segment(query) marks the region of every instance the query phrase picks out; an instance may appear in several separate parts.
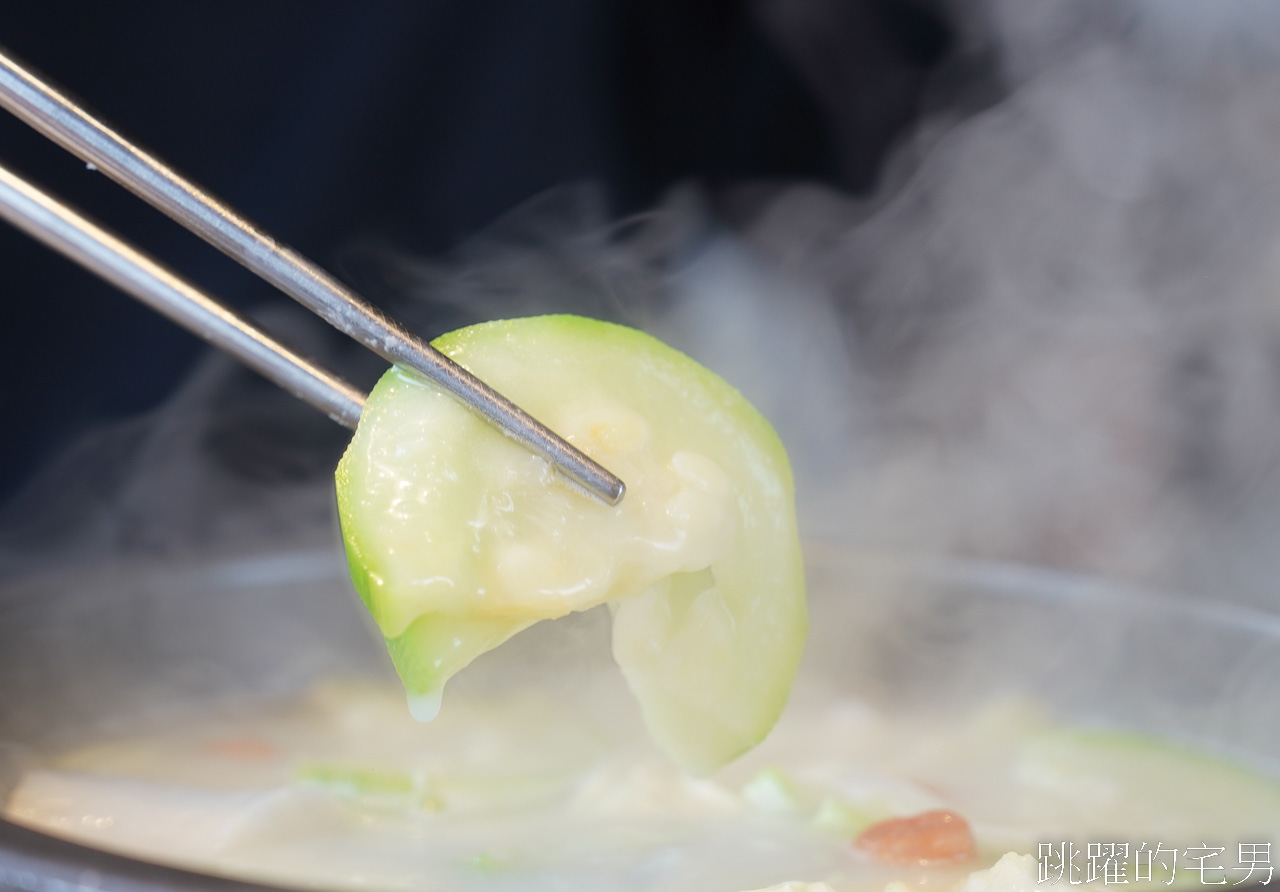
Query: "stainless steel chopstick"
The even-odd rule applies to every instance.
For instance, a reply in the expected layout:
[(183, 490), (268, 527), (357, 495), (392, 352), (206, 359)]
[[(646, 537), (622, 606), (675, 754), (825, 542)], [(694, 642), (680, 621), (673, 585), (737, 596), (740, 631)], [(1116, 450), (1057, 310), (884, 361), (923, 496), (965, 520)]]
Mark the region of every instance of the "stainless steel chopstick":
[(308, 361), (137, 250), (0, 165), (0, 217), (113, 284), (209, 342), (225, 350), (288, 391), (330, 415), (336, 421), (354, 429), (364, 404), (364, 395), (348, 383)]
[(149, 154), (123, 138), (0, 50), (0, 104), (25, 122), (103, 172), (353, 338), (389, 360), (426, 377), (493, 422), (501, 430), (555, 465), (560, 472), (609, 504), (618, 504), (625, 492), (624, 483), (497, 392), (357, 296), (353, 291), (293, 250), (281, 244)]

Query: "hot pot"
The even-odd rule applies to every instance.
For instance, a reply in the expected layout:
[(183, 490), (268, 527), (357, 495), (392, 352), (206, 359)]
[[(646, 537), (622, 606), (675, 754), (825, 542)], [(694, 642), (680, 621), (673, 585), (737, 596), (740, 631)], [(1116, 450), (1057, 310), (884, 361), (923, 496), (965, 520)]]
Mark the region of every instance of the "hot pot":
[[(1266, 766), (1280, 760), (1280, 619), (1265, 614), (1127, 589), (1107, 582), (1039, 569), (970, 560), (901, 558), (821, 545), (807, 549), (813, 623), (802, 674), (824, 676), (861, 698), (928, 709), (959, 709), (1002, 693), (1029, 694), (1065, 718), (1147, 731), (1239, 754)], [(380, 643), (354, 601), (339, 548), (317, 548), (233, 556), (142, 559), (7, 580), (0, 591), (0, 797), (11, 791), (21, 770), (44, 751), (160, 714), (182, 716), (224, 698), (290, 694), (325, 676), (389, 673)], [(38, 891), (255, 888), (248, 884), (109, 855), (0, 821), (0, 888)], [(516, 656), (553, 671), (577, 658), (554, 644), (554, 626), (540, 639), (531, 636)]]

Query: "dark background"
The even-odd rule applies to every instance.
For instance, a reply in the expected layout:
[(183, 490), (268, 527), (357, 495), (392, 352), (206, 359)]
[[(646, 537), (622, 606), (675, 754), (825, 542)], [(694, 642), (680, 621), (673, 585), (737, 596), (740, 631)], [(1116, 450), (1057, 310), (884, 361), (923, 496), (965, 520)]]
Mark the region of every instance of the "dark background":
[[(942, 13), (924, 0), (808, 0), (754, 5), (726, 0), (469, 0), (394, 2), (87, 2), (10, 0), (0, 6), (0, 45), (66, 89), (112, 124), (282, 239), (361, 288), (360, 273), (347, 261), (349, 245), (372, 239), (423, 256), (439, 255), (518, 203), (567, 181), (599, 182), (619, 215), (647, 206), (670, 184), (693, 176), (710, 188), (748, 178), (813, 179), (862, 195), (873, 188), (886, 151), (917, 114), (928, 77), (946, 62), (954, 37)], [(204, 347), (193, 337), (10, 228), (0, 224), (0, 418), (0, 504), (10, 498), (48, 457), (95, 425), (147, 411), (169, 395)], [(6, 113), (0, 115), (0, 162), (116, 230), (229, 304), (249, 311), (287, 300)]]

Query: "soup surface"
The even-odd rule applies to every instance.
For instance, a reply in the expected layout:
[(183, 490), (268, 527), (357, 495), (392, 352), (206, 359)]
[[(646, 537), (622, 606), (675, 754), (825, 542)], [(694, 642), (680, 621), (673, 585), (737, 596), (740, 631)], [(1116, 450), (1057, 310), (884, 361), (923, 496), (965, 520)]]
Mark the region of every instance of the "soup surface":
[[(708, 779), (690, 779), (650, 744), (616, 679), (605, 679), (587, 696), (561, 697), (544, 686), (457, 694), (434, 722), (423, 726), (409, 717), (401, 690), (368, 682), (327, 682), (297, 701), (213, 715), (60, 753), (29, 770), (4, 809), (9, 820), (98, 847), (225, 875), (297, 886), (339, 889), (747, 890), (788, 882), (825, 882), (836, 890), (884, 889), (892, 881), (927, 888), (1026, 889), (1057, 873), (1063, 844), (1080, 851), (1070, 868), (1087, 869), (1086, 846), (1103, 843), (1180, 850), (1179, 881), (1199, 885), (1186, 860), (1195, 846), (1223, 846), (1217, 862), (1228, 885), (1245, 876), (1236, 847), (1280, 839), (1280, 783), (1252, 770), (1135, 735), (1063, 727), (1026, 702), (1002, 701), (965, 716), (922, 718), (889, 715), (834, 693), (802, 685), (777, 729), (760, 748)], [(976, 856), (945, 867), (882, 863), (852, 842), (879, 821), (948, 808), (967, 820), (976, 841)], [(976, 874), (1010, 851), (999, 872)]]

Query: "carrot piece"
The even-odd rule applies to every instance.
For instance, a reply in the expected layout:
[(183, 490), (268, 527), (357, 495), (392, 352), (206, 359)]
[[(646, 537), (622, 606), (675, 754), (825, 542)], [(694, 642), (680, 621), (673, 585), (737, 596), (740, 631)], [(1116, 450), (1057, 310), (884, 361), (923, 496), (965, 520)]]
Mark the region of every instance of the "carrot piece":
[(912, 816), (887, 819), (869, 826), (854, 839), (852, 847), (882, 862), (897, 864), (941, 865), (962, 863), (976, 857), (976, 845), (970, 826), (962, 816), (950, 810), (934, 810)]

